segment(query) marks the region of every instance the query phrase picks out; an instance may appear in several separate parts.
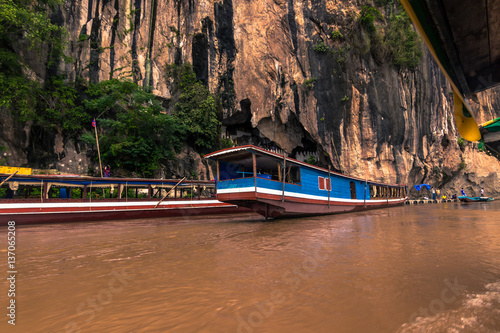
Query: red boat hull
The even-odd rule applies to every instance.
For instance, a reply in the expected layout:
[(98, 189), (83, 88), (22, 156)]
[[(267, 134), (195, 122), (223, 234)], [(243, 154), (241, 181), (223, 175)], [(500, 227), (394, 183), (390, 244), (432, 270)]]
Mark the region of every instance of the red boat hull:
[(10, 221), (14, 221), (18, 224), (34, 224), (47, 223), (70, 222), (96, 221), (153, 218), (205, 215), (212, 214), (230, 214), (250, 211), (249, 209), (231, 204), (213, 200), (171, 201), (164, 202), (156, 208), (157, 201), (132, 201), (126, 202), (114, 201), (75, 202), (59, 200), (42, 203), (30, 203), (23, 200), (10, 200), (10, 202), (1, 202), (0, 207), (0, 225), (6, 225)]
[(359, 202), (339, 201), (332, 199), (329, 203), (322, 200), (299, 199), (299, 198), (286, 196), (281, 198), (271, 195), (267, 195), (260, 193), (257, 197), (253, 191), (248, 193), (228, 194), (220, 194), (216, 197), (221, 201), (248, 208), (267, 218), (273, 218), (296, 217), (335, 214), (373, 209), (377, 209), (391, 207), (404, 204), (407, 198), (401, 198), (389, 200), (369, 200), (365, 202)]

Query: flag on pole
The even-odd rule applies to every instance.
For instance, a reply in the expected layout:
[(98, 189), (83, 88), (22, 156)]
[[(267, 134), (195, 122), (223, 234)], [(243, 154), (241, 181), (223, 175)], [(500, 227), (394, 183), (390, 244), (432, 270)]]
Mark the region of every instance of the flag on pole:
[(96, 122), (95, 117), (92, 122), (92, 126), (94, 127), (95, 131), (97, 147), (99, 159), (99, 162), (101, 174), (101, 178), (103, 177), (103, 173), (101, 159), (99, 146), (98, 135), (96, 126)]

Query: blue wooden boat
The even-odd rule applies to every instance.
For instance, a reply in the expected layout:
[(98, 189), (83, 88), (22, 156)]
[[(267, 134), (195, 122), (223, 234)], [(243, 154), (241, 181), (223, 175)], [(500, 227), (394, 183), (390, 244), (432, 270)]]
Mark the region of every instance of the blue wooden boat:
[(475, 197), (463, 196), (459, 196), (458, 199), (462, 202), (487, 202), (495, 200), (491, 197)]
[(247, 207), (268, 218), (330, 214), (388, 207), (403, 204), (407, 198), (407, 189), (405, 185), (390, 185), (349, 176), (303, 162), (251, 145), (246, 145), (222, 150), (208, 154), (205, 158), (217, 161), (217, 181), (216, 188), (218, 200), (240, 206)]

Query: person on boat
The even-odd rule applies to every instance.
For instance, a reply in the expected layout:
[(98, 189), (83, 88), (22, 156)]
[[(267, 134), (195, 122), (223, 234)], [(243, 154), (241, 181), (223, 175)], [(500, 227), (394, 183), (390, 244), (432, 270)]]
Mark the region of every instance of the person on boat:
[(462, 187), (461, 192), (462, 196), (466, 196), (466, 195), (463, 188)]
[(432, 197), (434, 201), (436, 198), (436, 191), (434, 187), (432, 187)]
[(110, 166), (108, 165), (107, 164), (104, 168), (104, 177), (109, 177), (110, 175)]
[(480, 194), (481, 192), (481, 197), (484, 197), (484, 188), (481, 188)]
[(456, 194), (453, 194), (452, 196), (452, 200), (456, 200), (457, 198)]

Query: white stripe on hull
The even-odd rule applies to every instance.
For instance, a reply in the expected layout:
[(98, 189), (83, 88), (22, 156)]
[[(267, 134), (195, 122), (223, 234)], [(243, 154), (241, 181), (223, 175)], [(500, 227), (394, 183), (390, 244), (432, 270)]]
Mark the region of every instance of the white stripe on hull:
[[(55, 208), (87, 208), (96, 207), (94, 208), (103, 207), (115, 208), (126, 207), (134, 207), (141, 208), (149, 206), (155, 206), (159, 201), (147, 201), (143, 202), (141, 201), (137, 202), (133, 201), (124, 201), (116, 202), (108, 201), (106, 202), (62, 202), (52, 203), (48, 202), (44, 203), (40, 202), (41, 203), (0, 203), (0, 212), (4, 209), (12, 209)], [(193, 205), (216, 204), (224, 204), (217, 200), (198, 200), (192, 201), (186, 200), (184, 201), (163, 201), (158, 207), (165, 207), (177, 205)]]
[[(328, 204), (328, 197), (298, 193), (296, 192), (285, 191), (285, 197), (291, 197), (301, 199), (309, 199), (322, 201)], [(240, 188), (222, 189), (216, 191), (220, 194), (243, 193), (255, 193), (255, 187), (245, 187), (244, 188)], [(358, 203), (359, 204), (365, 203), (366, 200), (354, 199), (350, 199), (330, 197), (330, 202)], [(366, 203), (379, 203), (396, 202), (400, 202), (406, 198), (394, 198), (392, 199), (367, 199)], [(282, 196), (283, 191), (257, 187), (257, 193), (260, 193), (273, 195)]]

